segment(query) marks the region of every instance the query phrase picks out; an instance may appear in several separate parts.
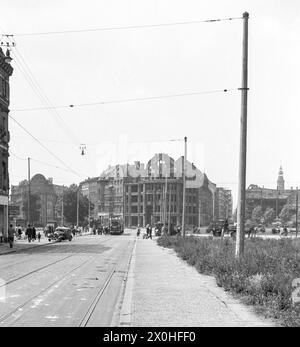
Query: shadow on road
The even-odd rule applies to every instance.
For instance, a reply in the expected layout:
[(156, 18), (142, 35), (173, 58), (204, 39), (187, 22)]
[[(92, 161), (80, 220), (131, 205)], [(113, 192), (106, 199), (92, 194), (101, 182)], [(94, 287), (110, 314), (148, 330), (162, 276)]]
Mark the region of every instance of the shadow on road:
[(99, 244), (89, 244), (91, 243), (83, 244), (85, 243), (77, 244), (69, 242), (62, 242), (58, 243), (40, 246), (19, 249), (15, 254), (46, 254), (65, 253), (65, 254), (69, 253), (92, 254), (102, 253), (111, 249), (111, 247)]

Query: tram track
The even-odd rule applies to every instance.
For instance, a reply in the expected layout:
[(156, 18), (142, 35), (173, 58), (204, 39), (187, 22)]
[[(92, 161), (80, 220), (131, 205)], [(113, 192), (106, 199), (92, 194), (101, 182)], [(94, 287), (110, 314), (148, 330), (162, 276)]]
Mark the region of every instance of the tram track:
[[(74, 254), (72, 254), (57, 260), (53, 262), (47, 263), (47, 264), (42, 266), (27, 273), (21, 276), (19, 276), (8, 281), (4, 284), (0, 285), (0, 288), (4, 287), (10, 284), (27, 277), (40, 271), (44, 270), (44, 269), (54, 265), (67, 259), (73, 257), (77, 255), (76, 253)], [(101, 244), (103, 244), (113, 239), (113, 237), (110, 238), (103, 241), (105, 242), (101, 242)], [(27, 260), (30, 261), (30, 260), (31, 259)], [(19, 262), (22, 263), (24, 262)], [(18, 262), (17, 264), (19, 264)], [(8, 266), (10, 266), (9, 264)]]
[(89, 306), (88, 309), (81, 320), (78, 326), (79, 327), (87, 327), (88, 324), (92, 318), (95, 310), (99, 302), (112, 281), (113, 278), (115, 274), (122, 272), (124, 273), (124, 277), (126, 278), (128, 274), (129, 266), (131, 260), (132, 254), (131, 254), (134, 247), (135, 241), (134, 243), (130, 253), (129, 259), (126, 264), (126, 271), (118, 271), (119, 262), (127, 251), (127, 249), (125, 249), (119, 257), (115, 266), (109, 271), (108, 270), (108, 274), (104, 283), (100, 288), (97, 293), (94, 297)]
[(86, 327), (92, 316), (98, 303), (102, 296), (104, 292), (108, 286), (112, 279), (112, 278), (116, 271), (116, 267), (109, 272), (109, 274), (106, 279), (104, 284), (100, 289), (97, 294), (92, 301), (87, 311), (84, 316), (80, 322), (79, 327)]
[[(115, 274), (119, 272), (117, 269), (120, 261), (128, 251), (130, 244), (121, 253), (117, 259), (115, 259), (113, 267), (107, 270), (108, 274), (103, 284), (96, 294), (91, 300), (91, 302), (88, 308), (80, 321), (79, 326), (84, 328), (88, 324), (102, 296), (105, 292)], [(72, 274), (74, 272), (95, 259), (98, 254), (89, 257), (89, 258), (66, 273), (65, 273), (51, 283), (45, 288), (36, 293), (10, 311), (0, 317), (0, 326), (4, 324), (11, 319), (14, 314), (20, 311), (27, 305), (31, 303), (35, 299), (45, 293)], [(16, 281), (29, 275), (35, 272), (39, 271), (47, 265), (29, 273), (18, 278), (14, 279), (6, 284), (6, 285)], [(18, 320), (22, 318), (22, 314), (18, 317), (14, 317), (11, 324), (15, 324)], [(75, 254), (63, 258), (52, 263), (57, 263), (71, 257), (77, 255)], [(105, 243), (111, 241), (114, 237), (108, 239), (101, 243)]]
[(4, 323), (3, 322), (12, 316), (13, 314), (21, 309), (37, 297), (44, 293), (52, 287), (54, 286), (61, 281), (70, 274), (86, 264), (89, 261), (94, 257), (90, 257), (90, 258), (86, 260), (82, 263), (66, 273), (61, 276), (45, 288), (40, 291), (32, 296), (24, 302), (16, 307), (14, 309), (2, 316), (0, 316), (0, 325)]

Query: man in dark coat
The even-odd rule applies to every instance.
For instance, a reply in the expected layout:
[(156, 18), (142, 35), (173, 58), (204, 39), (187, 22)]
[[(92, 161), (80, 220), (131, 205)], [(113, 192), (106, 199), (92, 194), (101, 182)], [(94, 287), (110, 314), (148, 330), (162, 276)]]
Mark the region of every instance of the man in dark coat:
[(36, 230), (34, 226), (32, 228), (32, 238), (34, 242), (36, 239)]
[(14, 238), (14, 229), (12, 224), (11, 223), (8, 229), (8, 239), (10, 246), (10, 248), (13, 248)]

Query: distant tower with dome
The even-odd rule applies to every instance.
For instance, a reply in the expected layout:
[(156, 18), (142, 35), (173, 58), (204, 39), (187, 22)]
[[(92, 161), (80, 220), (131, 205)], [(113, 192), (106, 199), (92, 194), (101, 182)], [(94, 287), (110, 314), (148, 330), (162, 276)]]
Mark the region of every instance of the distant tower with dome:
[(282, 190), (286, 189), (284, 187), (285, 180), (284, 182), (283, 174), (283, 171), (282, 166), (280, 166), (277, 182), (277, 190)]

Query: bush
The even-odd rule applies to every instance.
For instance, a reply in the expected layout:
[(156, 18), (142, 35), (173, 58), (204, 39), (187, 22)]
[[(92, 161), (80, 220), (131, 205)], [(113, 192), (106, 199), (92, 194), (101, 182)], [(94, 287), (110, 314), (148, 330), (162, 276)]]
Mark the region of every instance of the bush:
[(246, 303), (258, 306), (265, 314), (278, 319), (285, 326), (300, 326), (300, 304), (294, 305), (291, 298), (292, 294), (292, 283), (295, 278), (300, 278), (300, 240), (293, 240), (289, 239), (281, 240), (264, 240), (257, 238), (246, 240), (244, 254), (238, 261), (235, 257), (235, 244), (233, 240), (229, 239), (224, 240), (208, 238), (187, 237), (185, 240), (181, 237), (162, 236), (158, 240), (158, 244), (165, 247), (173, 248), (179, 256), (193, 266), (201, 273), (215, 276), (217, 284), (226, 290), (241, 294)]

